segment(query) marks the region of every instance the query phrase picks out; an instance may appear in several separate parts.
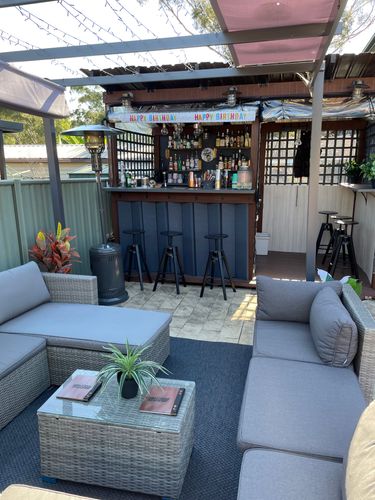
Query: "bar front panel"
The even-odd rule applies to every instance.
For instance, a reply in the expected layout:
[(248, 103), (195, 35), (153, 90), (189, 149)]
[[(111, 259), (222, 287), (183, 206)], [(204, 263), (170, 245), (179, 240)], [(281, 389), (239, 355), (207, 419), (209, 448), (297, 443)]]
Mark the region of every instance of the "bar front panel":
[(118, 217), (116, 225), (122, 252), (124, 257), (128, 245), (132, 242), (132, 236), (124, 233), (125, 230), (140, 229), (144, 231), (142, 242), (147, 262), (151, 273), (156, 273), (163, 250), (167, 242), (167, 238), (159, 233), (168, 230), (182, 232), (182, 236), (174, 238), (174, 242), (178, 247), (183, 260), (184, 271), (189, 281), (195, 282), (203, 276), (209, 250), (213, 250), (214, 242), (205, 238), (207, 234), (223, 233), (229, 236), (223, 240), (223, 247), (226, 254), (232, 274), (237, 281), (244, 284), (252, 278), (252, 252), (254, 235), (249, 230), (252, 226), (253, 213), (255, 213), (255, 205), (248, 203), (231, 203), (199, 202), (190, 202), (188, 196), (186, 202), (162, 201), (128, 201), (122, 197), (115, 197), (114, 202), (117, 207), (112, 213)]

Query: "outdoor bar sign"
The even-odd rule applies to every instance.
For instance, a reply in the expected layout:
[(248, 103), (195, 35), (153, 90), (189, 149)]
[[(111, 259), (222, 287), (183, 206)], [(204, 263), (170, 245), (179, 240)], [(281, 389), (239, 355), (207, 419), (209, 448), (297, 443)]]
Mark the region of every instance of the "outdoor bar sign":
[(134, 123), (153, 123), (157, 124), (168, 123), (200, 123), (231, 122), (252, 122), (256, 120), (257, 106), (245, 106), (247, 107), (225, 108), (221, 108), (205, 110), (173, 111), (162, 111), (158, 110), (146, 112), (129, 112), (128, 110), (124, 112), (122, 107), (113, 107), (108, 113), (108, 120), (111, 122)]

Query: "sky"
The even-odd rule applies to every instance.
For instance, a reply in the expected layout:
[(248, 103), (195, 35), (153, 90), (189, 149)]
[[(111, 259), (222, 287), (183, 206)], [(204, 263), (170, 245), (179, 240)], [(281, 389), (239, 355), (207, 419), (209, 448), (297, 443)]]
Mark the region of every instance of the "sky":
[[(187, 9), (183, 7), (173, 13), (167, 11), (166, 7), (161, 8), (159, 0), (59, 0), (53, 2), (0, 9), (0, 53), (27, 48), (38, 48), (131, 40), (182, 35), (197, 33)], [(83, 76), (79, 68), (100, 69), (131, 65), (145, 66), (208, 61), (212, 62), (221, 60), (218, 54), (208, 48), (193, 49), (147, 53), (142, 54), (110, 55), (106, 57), (81, 58), (73, 58), (61, 60), (14, 64), (20, 69), (49, 79)], [(359, 54), (373, 34), (374, 28), (369, 28), (348, 43), (343, 52)], [(182, 2), (184, 6), (189, 2)]]

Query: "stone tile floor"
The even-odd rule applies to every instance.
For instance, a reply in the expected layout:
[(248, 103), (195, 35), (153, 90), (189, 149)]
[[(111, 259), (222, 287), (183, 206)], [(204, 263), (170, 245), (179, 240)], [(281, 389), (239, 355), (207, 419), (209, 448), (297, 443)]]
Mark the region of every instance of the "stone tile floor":
[[(152, 292), (153, 284), (145, 284), (143, 293), (138, 282), (132, 282), (125, 284), (129, 295), (129, 300), (121, 305), (122, 307), (139, 308), (147, 310), (158, 310), (172, 313), (172, 321), (170, 331), (171, 336), (199, 340), (248, 344), (252, 344), (255, 316), (255, 311), (257, 302), (256, 291), (251, 289), (238, 289), (235, 294), (227, 287), (227, 301), (224, 301), (221, 287), (215, 287), (211, 290), (206, 287), (203, 299), (199, 297), (200, 291), (200, 286), (189, 285), (180, 289), (180, 295), (176, 295), (176, 290), (173, 284), (158, 285), (156, 292)], [(365, 300), (364, 303), (375, 319), (375, 300)]]
[(235, 293), (227, 287), (227, 301), (224, 301), (221, 288), (215, 287), (211, 290), (206, 287), (203, 299), (199, 297), (201, 287), (190, 285), (180, 288), (180, 295), (176, 295), (176, 290), (174, 284), (159, 284), (156, 292), (152, 292), (153, 284), (145, 284), (143, 293), (140, 289), (139, 283), (132, 282), (125, 284), (129, 295), (129, 300), (121, 305), (125, 307), (169, 312), (173, 315), (170, 332), (171, 336), (199, 340), (248, 344), (252, 344), (256, 304), (256, 290), (240, 289)]

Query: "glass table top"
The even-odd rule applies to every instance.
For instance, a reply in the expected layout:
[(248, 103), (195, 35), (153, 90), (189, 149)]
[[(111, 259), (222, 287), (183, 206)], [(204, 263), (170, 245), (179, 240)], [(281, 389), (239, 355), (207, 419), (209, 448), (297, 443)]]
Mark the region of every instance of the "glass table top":
[(38, 410), (38, 415), (74, 419), (79, 419), (84, 421), (160, 431), (171, 432), (180, 432), (183, 421), (187, 411), (192, 402), (195, 391), (195, 382), (167, 379), (158, 379), (162, 386), (185, 387), (185, 392), (177, 416), (163, 415), (139, 412), (139, 408), (145, 396), (139, 394), (134, 398), (128, 400), (118, 396), (118, 384), (115, 378), (110, 381), (104, 390), (100, 388), (88, 402), (84, 402), (57, 398), (60, 391), (76, 375), (95, 375), (99, 372), (84, 370), (76, 370), (73, 374)]

